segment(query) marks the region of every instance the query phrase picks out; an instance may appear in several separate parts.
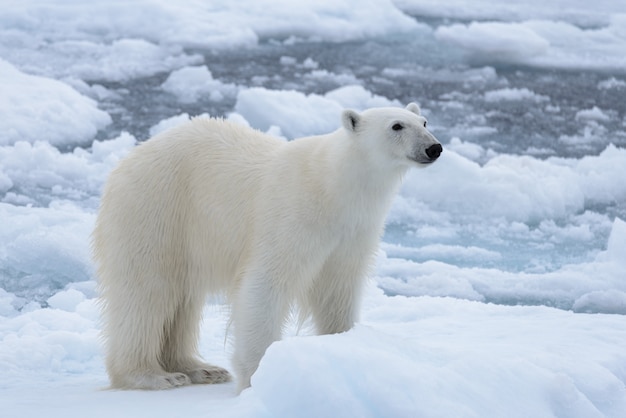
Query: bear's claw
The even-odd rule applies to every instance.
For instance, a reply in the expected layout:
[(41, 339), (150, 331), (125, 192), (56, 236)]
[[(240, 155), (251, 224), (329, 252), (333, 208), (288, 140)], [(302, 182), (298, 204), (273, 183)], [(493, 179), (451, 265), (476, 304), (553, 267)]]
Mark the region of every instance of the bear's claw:
[(182, 373), (173, 373), (167, 376), (166, 376), (165, 380), (169, 383), (170, 383), (171, 387), (176, 387), (190, 384), (191, 383), (190, 379), (186, 374)]
[(230, 374), (227, 370), (220, 367), (215, 366), (211, 366), (195, 370), (189, 372), (188, 375), (192, 383), (197, 384), (212, 384), (229, 382), (233, 379)]

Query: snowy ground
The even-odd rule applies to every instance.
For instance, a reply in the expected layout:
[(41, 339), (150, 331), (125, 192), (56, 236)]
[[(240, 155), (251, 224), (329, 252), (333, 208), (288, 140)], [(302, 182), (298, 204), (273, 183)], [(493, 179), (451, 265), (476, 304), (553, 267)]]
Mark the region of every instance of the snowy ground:
[[(626, 417), (626, 150), (626, 5), (612, 1), (523, 0), (514, 4), (492, 0), (465, 1), (381, 0), (285, 1), (80, 1), (6, 0), (0, 14), (0, 367), (0, 410), (3, 417), (163, 416), (290, 417)], [(248, 390), (236, 398), (233, 384), (189, 387), (160, 393), (108, 391), (99, 340), (95, 282), (88, 245), (102, 186), (110, 170), (138, 141), (200, 113), (227, 117), (286, 138), (326, 132), (337, 128), (340, 109), (399, 105), (419, 101), (445, 151), (435, 166), (409, 175), (391, 211), (376, 270), (366, 294), (360, 325), (346, 334), (320, 337), (291, 325), (286, 339), (270, 347)], [(207, 304), (201, 342), (201, 353), (212, 362), (229, 367), (228, 307), (219, 304)]]

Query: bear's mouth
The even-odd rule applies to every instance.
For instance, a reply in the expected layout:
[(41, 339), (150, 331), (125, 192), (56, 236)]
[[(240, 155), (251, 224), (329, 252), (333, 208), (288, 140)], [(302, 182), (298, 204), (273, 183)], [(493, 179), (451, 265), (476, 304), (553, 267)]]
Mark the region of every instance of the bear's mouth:
[(423, 165), (427, 165), (431, 164), (437, 160), (435, 159), (431, 159), (426, 157), (420, 156), (419, 157), (413, 156), (407, 156), (408, 159), (418, 164)]

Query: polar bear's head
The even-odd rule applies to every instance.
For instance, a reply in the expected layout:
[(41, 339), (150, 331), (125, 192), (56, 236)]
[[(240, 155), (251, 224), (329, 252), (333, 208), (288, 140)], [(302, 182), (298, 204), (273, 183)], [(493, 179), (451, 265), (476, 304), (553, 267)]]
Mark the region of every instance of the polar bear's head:
[(361, 113), (351, 110), (344, 110), (342, 117), (343, 126), (357, 143), (358, 148), (365, 149), (370, 157), (382, 163), (409, 166), (425, 166), (437, 160), (442, 151), (442, 146), (432, 134), (427, 130), (427, 121), (421, 114), (419, 106), (411, 102), (405, 109), (397, 108), (372, 108)]

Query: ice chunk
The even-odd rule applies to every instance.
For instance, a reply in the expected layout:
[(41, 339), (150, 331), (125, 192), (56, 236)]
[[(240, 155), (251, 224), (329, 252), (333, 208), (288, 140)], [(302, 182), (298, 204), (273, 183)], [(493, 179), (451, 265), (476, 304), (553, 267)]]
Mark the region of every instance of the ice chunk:
[(110, 123), (111, 119), (107, 113), (99, 109), (95, 101), (80, 94), (69, 86), (56, 80), (25, 74), (6, 61), (0, 59), (0, 124), (0, 145), (7, 145), (22, 141), (33, 143), (37, 141), (46, 141), (55, 146), (72, 146), (91, 142), (97, 131)]
[(616, 77), (611, 77), (598, 83), (598, 89), (605, 90), (617, 89), (621, 89), (626, 88), (626, 81), (619, 79), (614, 78)]
[(550, 42), (525, 25), (517, 23), (485, 22), (473, 22), (467, 25), (461, 24), (455, 24), (448, 26), (441, 26), (436, 30), (435, 35), (439, 40), (453, 43), (470, 50), (475, 54), (497, 60), (509, 60), (514, 61), (527, 60), (532, 57), (547, 53)]
[(0, 317), (2, 316), (6, 317), (13, 316), (17, 313), (13, 304), (15, 299), (15, 296), (5, 290), (0, 286)]
[(394, 0), (394, 4), (401, 9), (414, 15), (441, 18), (448, 18), (468, 21), (473, 20), (484, 21), (488, 20), (505, 21), (514, 21), (534, 19), (561, 20), (583, 26), (602, 26), (608, 23), (612, 15), (626, 12), (626, 4), (612, 0), (599, 0), (592, 2), (584, 0), (567, 0), (567, 7), (563, 7), (564, 3), (557, 1), (547, 2), (543, 0), (525, 0), (517, 2), (504, 2), (496, 0), (475, 0), (469, 3), (465, 0), (448, 0), (444, 2), (437, 0)]
[(572, 308), (573, 312), (592, 313), (596, 313), (617, 314), (626, 315), (626, 292), (615, 290), (607, 290), (603, 291), (593, 291), (585, 294), (576, 300)]
[[(154, 136), (167, 130), (180, 125), (190, 120), (190, 116), (186, 113), (182, 113), (182, 114), (170, 117), (162, 120), (158, 123), (150, 128), (150, 136)], [(203, 116), (208, 116), (208, 114), (204, 114)]]
[(207, 66), (201, 66), (197, 67), (186, 67), (172, 72), (162, 86), (164, 90), (176, 96), (181, 103), (192, 103), (205, 98), (212, 101), (222, 101), (226, 96), (234, 98), (239, 88), (233, 84), (225, 83), (214, 79)]
[(506, 307), (440, 298), (386, 298), (379, 296), (367, 301), (366, 324), (357, 326), (349, 332), (328, 336), (291, 338), (271, 345), (252, 379), (252, 388), (243, 395), (258, 397), (272, 416), (325, 417), (342, 417), (477, 416), (483, 417), (515, 415), (524, 416), (618, 416), (626, 405), (622, 377), (623, 357), (619, 343), (624, 338), (623, 319), (617, 316), (582, 315), (540, 307)]
[(0, 187), (0, 201), (11, 202), (15, 204), (32, 204), (44, 206), (57, 199), (69, 199), (75, 202), (80, 202), (88, 206), (95, 206), (105, 179), (111, 169), (136, 143), (135, 138), (123, 132), (119, 137), (109, 140), (93, 142), (91, 151), (80, 148), (64, 153), (46, 142), (37, 141), (32, 144), (23, 141), (7, 146), (0, 146), (0, 186), (3, 178), (5, 185), (9, 186), (4, 197), (2, 187)]
[[(462, 47), (468, 52), (468, 59), (490, 62), (512, 62), (541, 67), (579, 69), (606, 69), (622, 71), (626, 64), (626, 55), (622, 53), (626, 48), (626, 37), (623, 33), (623, 28), (626, 22), (626, 14), (613, 14), (608, 18), (609, 22), (607, 26), (596, 29), (581, 28), (567, 22), (548, 20), (530, 20), (522, 22), (472, 22), (468, 24), (454, 24), (447, 26), (441, 26), (434, 32), (437, 39)], [(580, 50), (584, 49), (585, 53), (581, 55)]]
[(485, 101), (490, 102), (513, 101), (521, 101), (525, 100), (540, 103), (538, 102), (549, 101), (549, 97), (538, 94), (526, 88), (505, 88), (501, 89), (489, 91), (484, 94)]
[(15, 206), (0, 202), (0, 242), (4, 243), (0, 250), (0, 287), (28, 300), (44, 302), (53, 294), (64, 288), (68, 283), (88, 280), (92, 273), (89, 245), (89, 239), (95, 215), (85, 212), (73, 205), (56, 203), (49, 208), (36, 208)]
[(308, 95), (292, 90), (270, 90), (263, 88), (253, 88), (241, 90), (237, 97), (236, 111), (244, 117), (253, 127), (266, 131), (273, 125), (280, 126), (283, 134), (291, 138), (332, 132), (340, 126), (340, 116), (343, 108), (352, 108), (356, 110), (363, 110), (370, 107), (385, 106), (400, 106), (399, 102), (389, 100), (381, 96), (374, 95), (361, 86), (345, 86), (329, 92), (324, 95), (312, 94)]
[(59, 292), (50, 297), (47, 301), (48, 305), (52, 308), (59, 309), (70, 312), (76, 311), (78, 305), (85, 300), (85, 295), (79, 291), (75, 289), (67, 289)]
[(575, 120), (605, 122), (611, 119), (609, 115), (608, 115), (596, 106), (594, 106), (590, 109), (586, 109), (578, 111), (575, 116)]
[(626, 264), (626, 222), (619, 218), (615, 218), (607, 246), (606, 256), (612, 260)]

